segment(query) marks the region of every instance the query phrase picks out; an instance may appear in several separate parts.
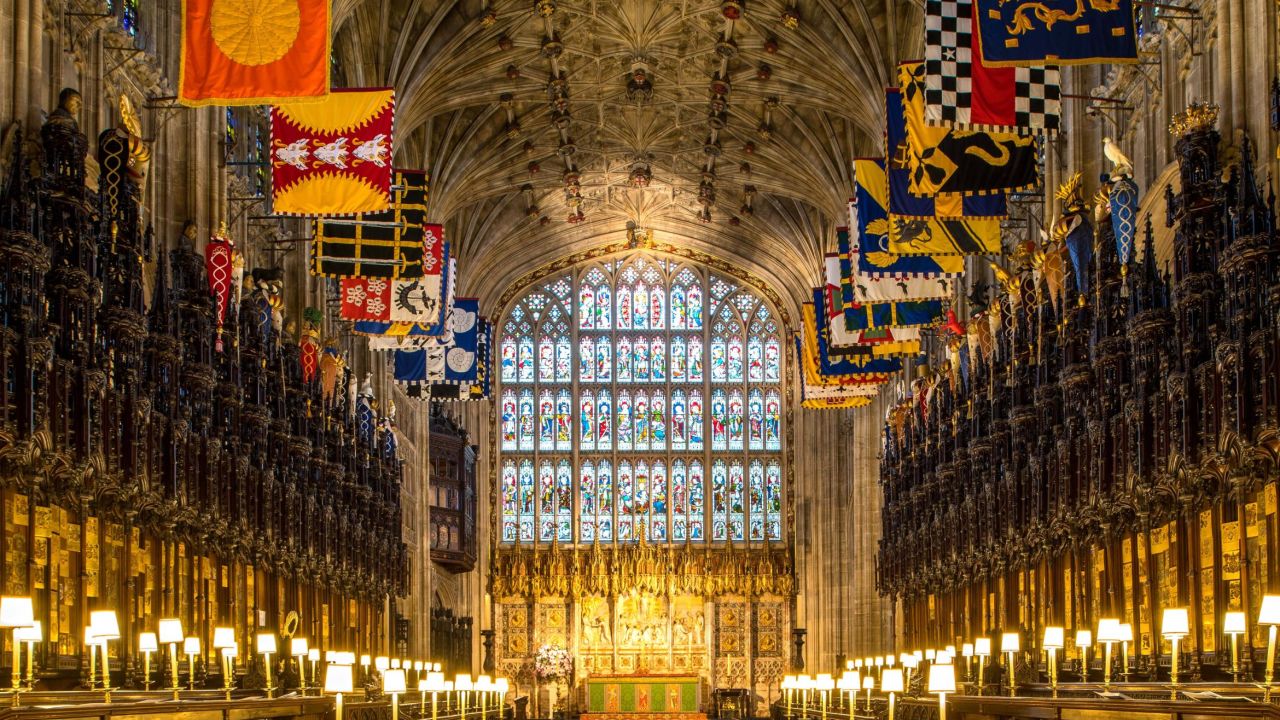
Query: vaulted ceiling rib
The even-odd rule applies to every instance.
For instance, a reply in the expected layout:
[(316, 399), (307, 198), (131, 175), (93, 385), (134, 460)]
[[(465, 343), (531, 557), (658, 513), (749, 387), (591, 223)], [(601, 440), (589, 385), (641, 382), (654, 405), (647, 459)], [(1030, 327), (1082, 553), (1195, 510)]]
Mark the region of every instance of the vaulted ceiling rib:
[[(892, 76), (895, 48), (912, 49), (914, 43), (891, 35), (899, 28), (918, 27), (918, 7), (895, 0), (745, 0), (736, 18), (734, 3), (717, 0), (467, 0), (339, 0), (335, 6), (340, 85), (393, 85), (398, 88), (397, 164), (424, 167), (432, 174), (431, 213), (446, 222), (463, 266), (461, 291), (495, 299), (519, 275), (578, 249), (618, 242), (629, 223), (652, 230), (664, 240), (709, 252), (777, 283), (776, 291), (796, 304), (804, 300), (807, 288), (820, 281), (821, 260), (834, 226), (843, 222), (851, 156), (879, 151), (882, 89)], [(799, 20), (792, 29), (783, 16)]]

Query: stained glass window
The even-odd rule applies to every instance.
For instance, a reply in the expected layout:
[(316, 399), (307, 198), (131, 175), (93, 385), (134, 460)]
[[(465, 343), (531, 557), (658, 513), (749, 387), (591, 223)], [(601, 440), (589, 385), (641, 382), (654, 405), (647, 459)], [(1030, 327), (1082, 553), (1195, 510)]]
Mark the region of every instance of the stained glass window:
[(656, 260), (642, 252), (620, 259), (586, 264), (534, 286), (507, 311), (500, 334), (499, 505), (502, 543), (605, 543), (647, 541), (654, 543), (761, 543), (782, 541), (782, 331), (765, 302), (740, 282), (678, 260)]

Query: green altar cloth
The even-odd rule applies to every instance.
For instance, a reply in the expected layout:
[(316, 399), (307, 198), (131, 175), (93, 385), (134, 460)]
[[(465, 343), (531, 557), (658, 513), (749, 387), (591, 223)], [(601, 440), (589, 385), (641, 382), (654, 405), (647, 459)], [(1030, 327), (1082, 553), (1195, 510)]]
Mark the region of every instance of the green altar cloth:
[(699, 680), (696, 676), (678, 675), (635, 675), (631, 676), (599, 676), (586, 679), (587, 713), (683, 714), (699, 712)]

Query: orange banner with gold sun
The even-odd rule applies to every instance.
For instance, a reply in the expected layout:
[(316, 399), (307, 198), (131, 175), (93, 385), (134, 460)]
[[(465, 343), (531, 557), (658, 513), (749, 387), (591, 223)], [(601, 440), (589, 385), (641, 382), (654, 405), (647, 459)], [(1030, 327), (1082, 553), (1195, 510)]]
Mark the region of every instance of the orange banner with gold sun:
[(189, 106), (218, 105), (256, 105), (309, 98), (318, 100), (329, 94), (330, 22), (330, 0), (183, 0), (182, 36), (183, 40), (179, 86), (179, 102)]
[(384, 89), (336, 89), (322, 102), (275, 105), (271, 110), (271, 157), (274, 213), (300, 215), (344, 215), (385, 211), (389, 208), (393, 172), (391, 166), (394, 117), (394, 90)]

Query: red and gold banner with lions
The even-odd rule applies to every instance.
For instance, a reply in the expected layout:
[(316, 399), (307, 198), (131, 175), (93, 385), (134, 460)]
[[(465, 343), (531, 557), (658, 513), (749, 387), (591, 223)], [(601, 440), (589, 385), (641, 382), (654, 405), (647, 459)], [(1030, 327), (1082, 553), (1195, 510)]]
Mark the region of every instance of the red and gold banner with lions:
[(385, 211), (389, 208), (393, 173), (391, 164), (394, 111), (394, 91), (389, 89), (334, 90), (323, 102), (276, 105), (271, 110), (271, 152), (274, 213), (300, 215), (342, 215)]
[(254, 105), (311, 98), (317, 100), (328, 94), (330, 87), (329, 69), (331, 45), (329, 0), (183, 0), (182, 30), (183, 46), (179, 79), (179, 102), (189, 106), (220, 105)]

